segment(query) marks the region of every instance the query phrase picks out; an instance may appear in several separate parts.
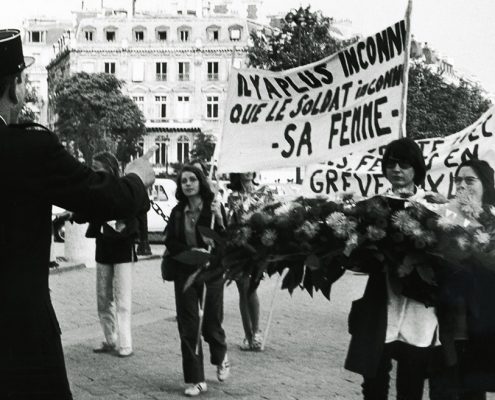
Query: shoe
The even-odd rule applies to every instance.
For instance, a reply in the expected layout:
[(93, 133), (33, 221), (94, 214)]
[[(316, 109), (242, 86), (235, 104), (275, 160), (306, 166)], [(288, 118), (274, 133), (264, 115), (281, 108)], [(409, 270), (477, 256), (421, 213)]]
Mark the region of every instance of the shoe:
[(253, 351), (260, 351), (262, 350), (263, 340), (263, 336), (261, 331), (255, 332), (251, 346)]
[(227, 354), (226, 353), (224, 359), (221, 364), (217, 366), (217, 377), (218, 381), (223, 382), (230, 376), (230, 365)]
[(118, 357), (123, 358), (129, 357), (133, 355), (134, 354), (132, 350), (126, 350), (124, 351), (118, 351), (117, 354)]
[(251, 351), (252, 349), (252, 347), (250, 341), (246, 338), (244, 338), (242, 343), (240, 345), (240, 350), (245, 351)]
[(197, 396), (203, 392), (207, 392), (207, 386), (206, 382), (200, 382), (198, 383), (190, 386), (185, 389), (184, 394), (189, 397), (193, 397)]
[(93, 349), (93, 352), (98, 354), (101, 353), (111, 353), (115, 351), (116, 350), (115, 345), (111, 345), (106, 342), (102, 342), (101, 346)]

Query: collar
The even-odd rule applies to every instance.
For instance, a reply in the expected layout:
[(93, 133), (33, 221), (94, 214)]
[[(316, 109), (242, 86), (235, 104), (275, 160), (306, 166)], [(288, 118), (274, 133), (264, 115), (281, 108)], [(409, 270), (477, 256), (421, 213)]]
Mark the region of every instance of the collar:
[(3, 125), (8, 126), (8, 125), (3, 117), (0, 115), (0, 125)]
[(199, 213), (202, 210), (203, 204), (202, 200), (197, 207), (193, 209), (192, 210), (190, 206), (187, 202), (184, 208), (184, 212), (195, 212)]

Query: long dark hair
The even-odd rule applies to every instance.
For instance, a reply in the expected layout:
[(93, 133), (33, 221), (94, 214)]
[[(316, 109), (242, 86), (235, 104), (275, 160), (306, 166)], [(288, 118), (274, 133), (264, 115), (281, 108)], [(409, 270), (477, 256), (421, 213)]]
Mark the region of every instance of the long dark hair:
[(181, 182), (182, 176), (184, 172), (190, 172), (194, 174), (197, 178), (199, 182), (199, 194), (203, 201), (207, 203), (211, 203), (214, 199), (214, 195), (206, 178), (202, 171), (196, 167), (191, 165), (185, 165), (181, 170), (177, 177), (176, 184), (177, 184), (176, 193), (176, 197), (179, 203), (186, 204), (188, 200), (186, 195), (182, 192)]
[[(230, 183), (226, 185), (228, 186), (226, 187), (233, 191), (243, 192), (244, 190), (241, 179), (241, 173), (230, 173), (229, 176)], [(252, 181), (253, 185), (257, 185), (259, 184), (255, 181), (256, 175), (255, 171), (254, 173), (253, 171), (253, 177)]]
[(92, 160), (100, 162), (108, 172), (117, 177), (120, 175), (120, 168), (119, 163), (117, 159), (111, 152), (106, 151), (95, 154)]
[(494, 171), (487, 161), (476, 159), (470, 159), (462, 162), (457, 168), (455, 173), (455, 177), (457, 177), (462, 167), (469, 167), (473, 169), (477, 176), (480, 180), (482, 184), (483, 190), (483, 194), (482, 201), (483, 205), (495, 205), (495, 182)]

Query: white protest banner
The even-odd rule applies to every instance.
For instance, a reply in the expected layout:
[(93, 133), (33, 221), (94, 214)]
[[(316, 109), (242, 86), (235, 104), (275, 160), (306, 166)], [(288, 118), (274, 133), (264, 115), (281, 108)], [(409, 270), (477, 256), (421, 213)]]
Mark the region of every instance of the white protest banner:
[[(454, 175), (459, 164), (466, 159), (475, 158), (485, 160), (495, 168), (495, 106), (489, 110), (472, 125), (460, 132), (441, 138), (423, 139), (417, 141), (423, 152), (428, 171), (424, 186), (427, 191), (436, 191), (450, 198), (455, 192)], [(333, 198), (342, 194), (353, 192), (358, 196), (369, 197), (383, 192), (390, 185), (381, 172), (381, 157), (384, 147), (369, 152), (347, 156), (327, 165), (312, 165), (307, 167), (306, 174), (303, 184), (303, 192), (305, 196), (327, 195)]]
[(402, 119), (401, 106), (404, 87), (403, 81), (407, 39), (406, 20), (402, 20), (378, 33), (362, 39), (353, 45), (323, 60), (294, 69), (278, 72), (253, 69), (232, 69), (230, 73), (223, 130), (218, 165), (219, 172), (242, 172), (312, 164), (352, 153), (365, 151), (385, 144), (399, 136)]

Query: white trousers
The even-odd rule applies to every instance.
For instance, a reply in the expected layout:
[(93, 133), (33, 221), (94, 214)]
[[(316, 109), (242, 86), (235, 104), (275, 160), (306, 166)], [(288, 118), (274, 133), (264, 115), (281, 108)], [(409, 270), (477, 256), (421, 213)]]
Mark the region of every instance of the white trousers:
[(98, 314), (105, 338), (108, 344), (116, 347), (119, 352), (132, 352), (131, 323), (132, 283), (132, 270), (133, 262), (128, 263), (112, 264), (107, 264), (97, 263), (97, 277), (96, 281), (97, 301)]

